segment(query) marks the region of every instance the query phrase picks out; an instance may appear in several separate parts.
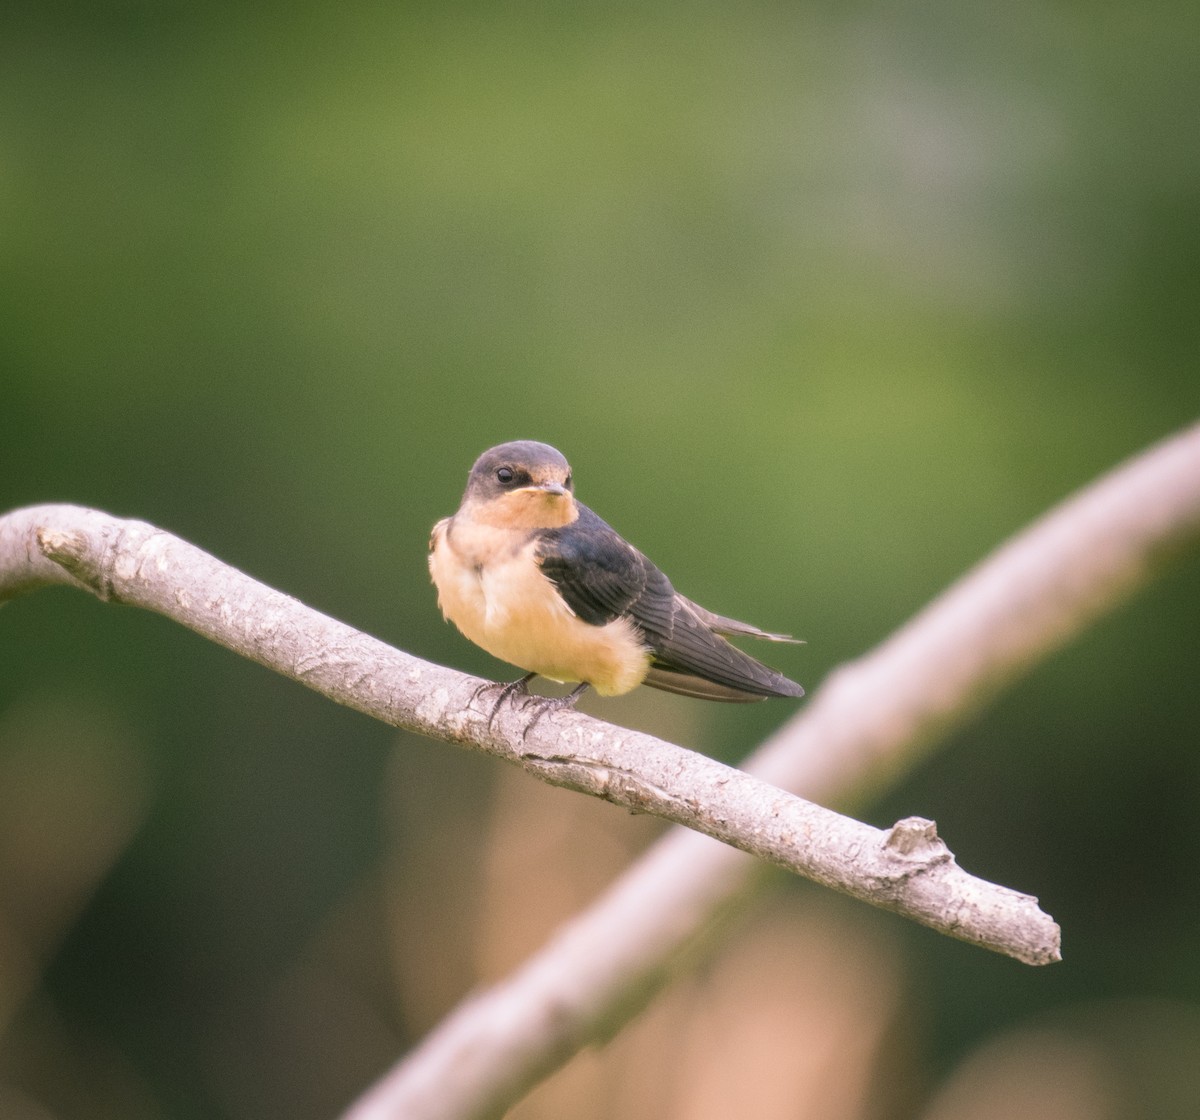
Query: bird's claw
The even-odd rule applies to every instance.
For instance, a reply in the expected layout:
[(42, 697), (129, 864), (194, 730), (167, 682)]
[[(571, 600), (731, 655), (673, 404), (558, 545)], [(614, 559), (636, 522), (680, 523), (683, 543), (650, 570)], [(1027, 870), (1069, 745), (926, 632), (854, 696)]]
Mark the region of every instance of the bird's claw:
[(486, 691), (497, 690), (497, 696), (487, 720), (487, 728), (490, 732), (493, 723), (501, 707), (505, 701), (518, 696), (522, 698), (522, 709), (533, 697), (528, 691), (528, 684), (536, 674), (530, 673), (514, 681), (503, 684), (493, 682), (485, 684), (479, 687), (472, 696), (472, 703)]
[(514, 681), (503, 684), (490, 682), (477, 688), (472, 696), (472, 703), (486, 691), (496, 690), (497, 695), (487, 719), (487, 728), (489, 732), (501, 707), (508, 699), (520, 704), (520, 710), (524, 712), (532, 703), (538, 708), (521, 735), (525, 738), (547, 713), (572, 709), (583, 692), (590, 686), (586, 683), (580, 684), (569, 693), (559, 697), (547, 697), (529, 693), (528, 684), (538, 674), (530, 673)]
[(532, 700), (538, 704), (538, 709), (522, 733), (523, 742), (542, 718), (549, 713), (573, 709), (579, 698), (589, 686), (586, 682), (579, 685), (569, 693), (560, 697), (546, 697), (529, 695), (522, 707), (522, 711)]

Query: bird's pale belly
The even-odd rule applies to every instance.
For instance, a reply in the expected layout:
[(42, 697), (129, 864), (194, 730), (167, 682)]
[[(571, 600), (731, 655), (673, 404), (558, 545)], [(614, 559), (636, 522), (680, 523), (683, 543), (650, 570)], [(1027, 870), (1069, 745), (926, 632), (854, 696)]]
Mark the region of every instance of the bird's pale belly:
[(575, 616), (534, 562), (531, 548), (477, 566), (465, 561), (442, 535), (430, 556), (430, 567), (443, 613), (469, 639), (498, 658), (543, 677), (562, 682), (587, 682), (601, 695), (625, 694), (643, 681), (649, 668), (650, 655), (631, 623), (622, 618), (602, 626), (590, 625)]

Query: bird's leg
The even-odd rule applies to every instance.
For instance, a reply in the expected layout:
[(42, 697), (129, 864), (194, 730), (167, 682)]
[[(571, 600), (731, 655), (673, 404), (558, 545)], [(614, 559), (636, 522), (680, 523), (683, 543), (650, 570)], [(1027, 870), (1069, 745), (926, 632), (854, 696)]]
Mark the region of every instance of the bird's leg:
[(586, 681), (578, 685), (570, 692), (560, 697), (530, 697), (530, 701), (535, 702), (538, 708), (532, 719), (523, 732), (522, 739), (526, 738), (543, 716), (552, 711), (559, 711), (573, 708), (580, 697), (590, 686)]
[(488, 683), (478, 688), (472, 697), (472, 702), (485, 691), (497, 689), (497, 697), (488, 718), (487, 725), (489, 731), (502, 704), (507, 700), (517, 695), (529, 697), (528, 684), (538, 674), (531, 672), (516, 680), (502, 685), (495, 683)]

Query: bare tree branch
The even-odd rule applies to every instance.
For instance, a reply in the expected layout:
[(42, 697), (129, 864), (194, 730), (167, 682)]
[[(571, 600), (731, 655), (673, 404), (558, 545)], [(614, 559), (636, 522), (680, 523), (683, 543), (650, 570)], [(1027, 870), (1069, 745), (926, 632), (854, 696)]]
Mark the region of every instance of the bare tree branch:
[[(1162, 442), (1089, 486), (1012, 539), (873, 652), (833, 673), (801, 712), (747, 761), (748, 770), (807, 795), (844, 803), (863, 799), (895, 777), (999, 689), (1132, 595), (1172, 556), (1200, 538), (1200, 425)], [(611, 1035), (644, 1005), (732, 909), (741, 908), (763, 880), (760, 863), (694, 833), (673, 829), (590, 907), (509, 978), (466, 1000), (348, 1111), (343, 1120), (477, 1120), (498, 1115), (581, 1048)]]
[[(83, 586), (102, 598), (155, 610), (336, 700), (399, 727), (471, 745), (516, 763), (543, 780), (679, 823), (832, 888), (905, 915), (948, 934), (1035, 964), (1059, 959), (1059, 930), (1030, 897), (971, 877), (959, 868), (930, 823), (913, 817), (886, 833), (801, 799), (752, 776), (675, 745), (574, 712), (556, 712), (531, 728), (528, 716), (508, 705), (488, 727), (492, 704), (483, 682), (420, 660), (388, 646), (255, 581), (182, 540), (149, 525), (70, 506), (43, 506), (13, 512), (0, 523), (0, 568), (17, 574), (14, 585), (29, 589), (31, 565), (47, 582), (53, 577)], [(4, 555), (24, 562), (4, 564)]]
[[(1200, 532), (1200, 429), (1191, 429), (1097, 483), (1022, 534), (869, 656), (832, 674), (807, 709), (754, 756), (751, 767), (770, 780), (846, 801), (885, 781), (1003, 685), (1142, 585), (1165, 554), (1185, 546)], [(340, 701), (397, 725), (498, 753), (532, 770), (641, 810), (648, 794), (665, 791), (668, 817), (694, 826), (700, 810), (679, 787), (643, 781), (645, 756), (678, 748), (571, 713), (549, 717), (523, 741), (524, 719), (503, 709), (490, 736), (473, 696), (480, 682), (404, 655), (273, 592), (160, 530), (69, 507), (41, 507), (0, 518), (0, 598), (50, 583), (68, 583), (163, 613)], [(464, 1004), (350, 1111), (354, 1120), (388, 1117), (478, 1117), (499, 1115), (525, 1090), (582, 1046), (614, 1030), (665, 981), (673, 961), (754, 885), (760, 863), (692, 832), (672, 831), (598, 902), (510, 979)], [(886, 873), (883, 905), (894, 907), (896, 891), (920, 921), (922, 891), (939, 891), (937, 868), (953, 867), (922, 822), (911, 821), (870, 840), (891, 837), (889, 862), (912, 843), (920, 871), (907, 879)], [(772, 789), (782, 814), (770, 828), (806, 848), (805, 828), (822, 828), (822, 810), (786, 802)], [(956, 937), (978, 925), (966, 900), (949, 922)], [(815, 876), (844, 890), (836, 860)], [(771, 847), (747, 836), (745, 848), (774, 861)], [(716, 772), (701, 770), (704, 794), (720, 790)], [(730, 826), (716, 810), (715, 834)]]

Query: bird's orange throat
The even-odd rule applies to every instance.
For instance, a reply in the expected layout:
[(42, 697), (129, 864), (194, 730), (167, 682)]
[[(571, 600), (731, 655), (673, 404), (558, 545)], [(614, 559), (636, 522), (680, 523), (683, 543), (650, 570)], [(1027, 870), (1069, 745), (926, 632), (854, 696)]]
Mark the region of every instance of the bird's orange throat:
[(490, 528), (520, 530), (559, 528), (574, 522), (580, 516), (574, 497), (569, 494), (558, 494), (535, 487), (528, 487), (510, 492), (484, 503), (472, 503), (462, 509), (456, 517)]

